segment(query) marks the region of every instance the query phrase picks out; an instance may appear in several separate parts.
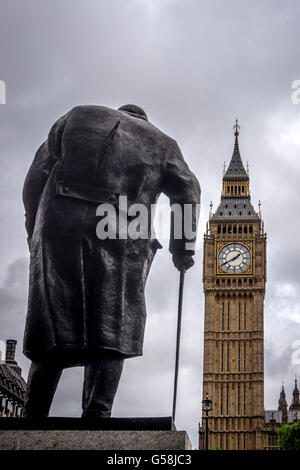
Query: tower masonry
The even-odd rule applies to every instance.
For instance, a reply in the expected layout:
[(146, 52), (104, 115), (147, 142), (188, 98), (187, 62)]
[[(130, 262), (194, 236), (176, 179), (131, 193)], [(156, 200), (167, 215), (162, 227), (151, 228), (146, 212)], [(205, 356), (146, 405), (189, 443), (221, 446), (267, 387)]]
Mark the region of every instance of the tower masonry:
[[(261, 214), (261, 205), (256, 212), (251, 202), (249, 170), (245, 168), (241, 158), (238, 139), (240, 127), (237, 120), (234, 127), (235, 140), (233, 154), (228, 167), (223, 174), (221, 201), (216, 211), (212, 213), (212, 204), (204, 240), (203, 261), (203, 283), (205, 298), (203, 380), (203, 397), (207, 394), (213, 400), (213, 407), (209, 419), (209, 448), (219, 447), (226, 450), (249, 449), (261, 448), (261, 430), (264, 424), (264, 304), (266, 277), (266, 236)], [(204, 449), (204, 427), (199, 429), (199, 448)]]

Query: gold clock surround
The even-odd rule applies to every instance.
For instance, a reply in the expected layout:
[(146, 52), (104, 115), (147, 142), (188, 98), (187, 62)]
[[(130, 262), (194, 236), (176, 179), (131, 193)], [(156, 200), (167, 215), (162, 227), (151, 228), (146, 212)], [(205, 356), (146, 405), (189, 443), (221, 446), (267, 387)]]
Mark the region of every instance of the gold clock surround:
[[(242, 240), (238, 239), (232, 240), (234, 239), (227, 240), (222, 242), (218, 241), (216, 243), (216, 254), (215, 258), (216, 268), (215, 274), (218, 276), (234, 277), (238, 276), (239, 277), (252, 275), (254, 270), (253, 269), (253, 242), (249, 240), (249, 241)], [(239, 273), (230, 274), (224, 270), (222, 268), (219, 264), (219, 256), (220, 252), (224, 247), (234, 243), (238, 243), (244, 246), (249, 250), (250, 254), (250, 263), (248, 267), (243, 271)]]

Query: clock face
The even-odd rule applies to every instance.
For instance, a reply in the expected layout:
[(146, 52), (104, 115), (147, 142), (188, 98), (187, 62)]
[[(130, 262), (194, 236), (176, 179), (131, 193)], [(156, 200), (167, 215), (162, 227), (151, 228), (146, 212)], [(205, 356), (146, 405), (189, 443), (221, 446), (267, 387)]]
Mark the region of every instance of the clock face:
[(227, 245), (222, 248), (219, 254), (219, 266), (225, 271), (231, 274), (235, 274), (243, 272), (250, 264), (251, 258), (250, 252), (247, 247), (241, 244), (237, 243), (232, 243)]

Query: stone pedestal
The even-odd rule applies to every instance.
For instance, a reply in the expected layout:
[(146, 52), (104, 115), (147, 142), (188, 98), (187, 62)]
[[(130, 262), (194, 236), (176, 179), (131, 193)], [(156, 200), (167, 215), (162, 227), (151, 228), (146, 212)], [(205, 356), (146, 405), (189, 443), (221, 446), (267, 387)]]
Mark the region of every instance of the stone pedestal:
[(0, 450), (193, 450), (186, 431), (176, 431), (171, 418), (136, 418), (132, 419), (120, 418), (103, 419), (61, 418), (47, 418), (43, 420), (33, 420), (22, 418), (2, 418), (0, 422)]

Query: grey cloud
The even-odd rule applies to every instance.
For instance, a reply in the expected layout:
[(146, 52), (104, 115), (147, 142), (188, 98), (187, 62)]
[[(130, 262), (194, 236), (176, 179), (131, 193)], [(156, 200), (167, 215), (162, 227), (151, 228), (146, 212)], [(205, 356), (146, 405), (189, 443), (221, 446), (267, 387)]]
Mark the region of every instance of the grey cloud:
[[(0, 154), (1, 158), (0, 191), (1, 258), (0, 337), (15, 336), (19, 341), (18, 354), (26, 375), (29, 363), (20, 354), (26, 305), (28, 262), (23, 207), (21, 197), (23, 180), (37, 147), (46, 137), (50, 127), (56, 119), (76, 104), (91, 103), (117, 107), (127, 102), (134, 102), (144, 107), (151, 121), (177, 140), (189, 164), (198, 177), (202, 187), (202, 202), (199, 241), (195, 267), (187, 275), (185, 290), (181, 365), (178, 412), (178, 426), (188, 428), (196, 447), (197, 423), (200, 417), (204, 301), (202, 290), (202, 239), (210, 201), (217, 205), (220, 197), (223, 162), (229, 162), (233, 146), (232, 124), (237, 116), (241, 123), (240, 146), (243, 160), (250, 162), (251, 192), (255, 206), (261, 198), (268, 239), (268, 277), (266, 303), (266, 403), (269, 408), (276, 405), (281, 381), (292, 382), (294, 373), (299, 374), (299, 368), (287, 367), (290, 341), (300, 335), (296, 315), (299, 308), (299, 234), (300, 107), (291, 103), (291, 82), (300, 78), (300, 67), (298, 58), (300, 4), (295, 0), (187, 0), (76, 0), (0, 0), (0, 78), (7, 84), (7, 105), (0, 105)], [(171, 404), (177, 301), (178, 274), (172, 267), (164, 240), (165, 249), (158, 252), (152, 268), (147, 289), (148, 319), (144, 357), (128, 361), (115, 407), (117, 415), (169, 413)], [(51, 413), (79, 415), (82, 374), (79, 369), (65, 372)], [(281, 288), (292, 284), (293, 296), (286, 295)]]

